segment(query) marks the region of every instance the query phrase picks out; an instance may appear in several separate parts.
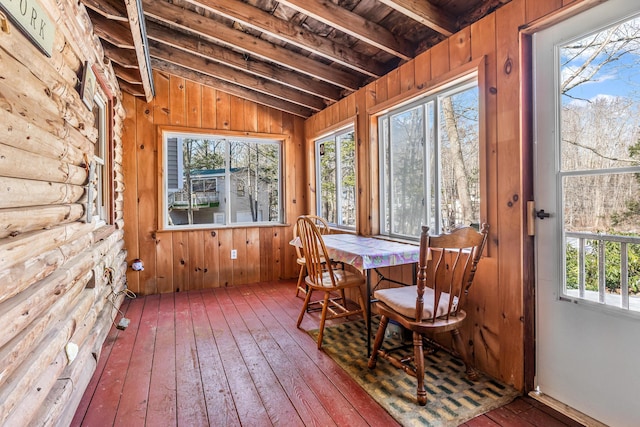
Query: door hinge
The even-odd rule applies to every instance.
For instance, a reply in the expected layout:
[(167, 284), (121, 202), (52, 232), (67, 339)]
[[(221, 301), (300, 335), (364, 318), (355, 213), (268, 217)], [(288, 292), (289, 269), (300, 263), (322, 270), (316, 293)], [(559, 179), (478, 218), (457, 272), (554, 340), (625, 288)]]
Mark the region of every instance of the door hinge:
[(528, 236), (534, 236), (535, 234), (535, 201), (527, 201), (527, 232)]
[(529, 236), (535, 236), (535, 222), (536, 218), (542, 220), (551, 217), (551, 214), (547, 212), (543, 209), (536, 211), (535, 206), (535, 201), (527, 201), (527, 232)]

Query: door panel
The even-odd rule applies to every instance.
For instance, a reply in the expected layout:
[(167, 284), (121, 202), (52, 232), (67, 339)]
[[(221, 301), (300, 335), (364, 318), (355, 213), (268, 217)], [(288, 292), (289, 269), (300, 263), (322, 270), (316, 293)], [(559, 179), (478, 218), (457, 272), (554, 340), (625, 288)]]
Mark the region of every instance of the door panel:
[[(534, 35), (535, 175), (534, 188), (536, 207), (550, 213), (550, 218), (536, 219), (536, 384), (541, 392), (609, 425), (622, 426), (638, 425), (639, 417), (637, 397), (640, 393), (640, 370), (636, 364), (640, 354), (640, 308), (635, 308), (640, 301), (633, 286), (636, 281), (634, 259), (639, 241), (638, 216), (625, 216), (640, 195), (634, 174), (640, 172), (639, 164), (633, 150), (638, 141), (638, 108), (640, 99), (629, 87), (640, 88), (640, 50), (631, 33), (640, 27), (640, 20), (627, 21), (640, 11), (638, 2), (611, 0), (580, 15)], [(608, 31), (612, 24), (626, 22), (627, 51), (618, 57), (612, 56), (621, 53), (620, 34)]]

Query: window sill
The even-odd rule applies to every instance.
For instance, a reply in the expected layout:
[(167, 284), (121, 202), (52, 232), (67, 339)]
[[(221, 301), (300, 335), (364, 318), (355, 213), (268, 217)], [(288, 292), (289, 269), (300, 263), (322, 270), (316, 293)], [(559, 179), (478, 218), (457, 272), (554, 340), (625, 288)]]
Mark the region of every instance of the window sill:
[(157, 229), (156, 232), (159, 233), (175, 232), (202, 231), (212, 231), (234, 229), (261, 228), (286, 227), (290, 227), (292, 224), (274, 223), (261, 223), (259, 224), (247, 224), (225, 225), (204, 225), (200, 227), (196, 226), (187, 227), (181, 228), (175, 228)]

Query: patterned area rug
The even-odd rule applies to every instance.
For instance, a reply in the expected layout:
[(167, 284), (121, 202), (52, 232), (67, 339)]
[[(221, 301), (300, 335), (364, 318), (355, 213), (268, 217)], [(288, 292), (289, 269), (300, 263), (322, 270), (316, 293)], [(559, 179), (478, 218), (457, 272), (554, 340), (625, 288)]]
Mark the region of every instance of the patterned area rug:
[[(457, 426), (474, 417), (510, 402), (519, 394), (516, 390), (483, 375), (475, 382), (468, 380), (464, 371), (464, 364), (445, 351), (435, 349), (434, 352), (425, 356), (425, 386), (427, 390), (427, 405), (422, 407), (417, 404), (415, 399), (416, 379), (393, 367), (387, 360), (379, 359), (375, 370), (369, 370), (367, 366), (366, 347), (366, 329), (363, 319), (325, 328), (322, 349), (329, 355), (403, 426)], [(388, 336), (385, 340), (384, 348), (393, 348), (401, 344), (400, 332), (390, 324), (387, 332)], [(412, 353), (412, 346), (398, 351)], [(317, 329), (308, 333), (316, 340)], [(377, 331), (377, 325), (373, 325), (373, 331)]]

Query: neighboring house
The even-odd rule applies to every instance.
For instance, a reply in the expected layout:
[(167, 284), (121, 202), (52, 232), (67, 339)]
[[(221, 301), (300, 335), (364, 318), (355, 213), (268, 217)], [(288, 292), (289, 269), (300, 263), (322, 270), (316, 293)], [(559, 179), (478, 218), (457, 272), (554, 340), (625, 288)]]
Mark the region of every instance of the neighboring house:
[[(169, 182), (179, 182), (177, 188), (170, 188), (167, 195), (167, 203), (170, 225), (207, 224), (226, 224), (227, 208), (229, 204), (225, 196), (226, 192), (226, 174), (225, 169), (193, 170), (188, 174), (183, 173), (181, 179), (173, 180), (169, 177)], [(237, 223), (244, 223), (262, 221), (266, 216), (264, 210), (252, 208), (251, 203), (254, 198), (247, 189), (247, 168), (231, 168), (229, 176), (231, 181), (230, 192), (234, 203), (229, 206), (230, 222)], [(256, 190), (252, 193), (256, 195), (257, 206), (267, 206), (264, 200), (267, 196), (266, 186), (259, 182)], [(191, 213), (192, 217), (191, 223), (188, 219)], [(186, 185), (189, 180), (191, 185)], [(171, 171), (167, 174), (171, 177)]]

